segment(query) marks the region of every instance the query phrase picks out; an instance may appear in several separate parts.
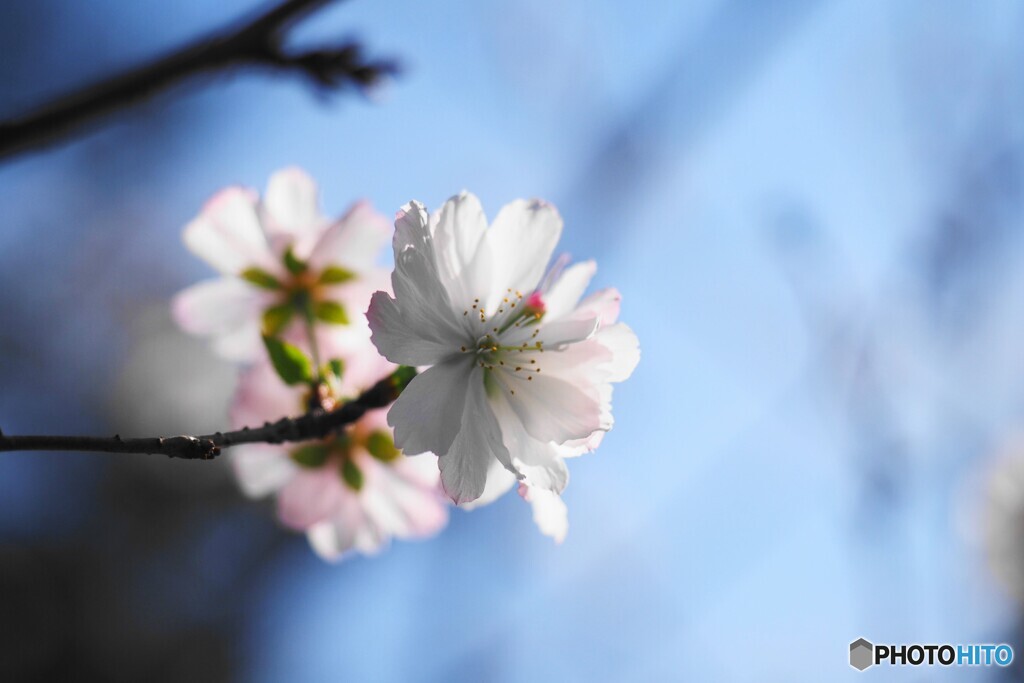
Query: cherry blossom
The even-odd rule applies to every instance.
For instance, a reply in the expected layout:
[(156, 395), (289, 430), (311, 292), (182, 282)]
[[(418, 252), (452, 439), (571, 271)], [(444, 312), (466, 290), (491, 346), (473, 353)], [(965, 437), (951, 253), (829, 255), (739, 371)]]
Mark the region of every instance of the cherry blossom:
[(420, 202), (411, 202), (396, 216), (394, 243), (393, 295), (380, 291), (374, 294), (367, 314), (377, 348), (390, 362), (428, 367), (408, 385), (387, 415), (395, 430), (396, 445), (409, 455), (428, 451), (437, 454), (444, 490), (459, 505), (482, 497), (495, 461), (526, 485), (527, 499), (533, 490), (560, 493), (569, 481), (565, 458), (594, 449), (612, 425), (612, 384), (629, 378), (640, 356), (634, 332), (618, 321), (620, 295), (610, 288), (582, 298), (597, 266), (590, 261), (567, 267), (562, 259), (544, 274), (561, 233), (562, 221), (554, 207), (541, 201), (518, 200), (501, 209), (490, 228), (477, 197), (464, 192), (450, 199), (432, 219)]
[(374, 265), (379, 252), (386, 243), (390, 229), (386, 220), (364, 202), (355, 203), (342, 218), (330, 220), (319, 212), (316, 183), (301, 169), (289, 168), (273, 174), (262, 199), (252, 190), (232, 186), (217, 193), (184, 229), (183, 238), (189, 249), (221, 273), (220, 277), (200, 282), (177, 294), (172, 306), (176, 322), (189, 333), (211, 337), (217, 353), (235, 360), (253, 360), (261, 353), (261, 334), (287, 337), (304, 323), (344, 325), (361, 312), (371, 293), (386, 280), (386, 271)]
[[(352, 551), (374, 554), (393, 537), (406, 539), (432, 536), (447, 523), (447, 505), (440, 487), (435, 456), (404, 457), (394, 444), (392, 432), (386, 421), (386, 409), (368, 411), (362, 418), (339, 434), (324, 439), (291, 444), (254, 444), (238, 446), (230, 452), (231, 463), (242, 490), (252, 498), (275, 494), (278, 516), (285, 526), (305, 532), (314, 550), (324, 559), (335, 560)], [(231, 422), (237, 428), (304, 412), (310, 387), (289, 387), (282, 382), (268, 362), (259, 362), (243, 372), (231, 411)], [(332, 384), (333, 393), (340, 400), (353, 397), (396, 368), (375, 353), (368, 339), (357, 329), (329, 335), (320, 332), (320, 346), (333, 358), (344, 358), (342, 377)]]

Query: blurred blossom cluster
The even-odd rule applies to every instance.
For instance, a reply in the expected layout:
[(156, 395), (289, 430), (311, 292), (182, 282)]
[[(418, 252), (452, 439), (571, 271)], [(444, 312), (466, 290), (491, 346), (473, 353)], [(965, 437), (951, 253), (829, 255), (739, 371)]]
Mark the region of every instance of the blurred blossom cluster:
[(489, 503), (514, 487), (529, 504), (540, 530), (560, 542), (568, 531), (567, 511), (560, 495), (569, 481), (565, 459), (594, 450), (611, 425), (612, 383), (628, 379), (639, 359), (638, 341), (630, 329), (617, 321), (620, 296), (613, 288), (582, 297), (596, 268), (592, 261), (566, 267), (567, 257), (547, 269), (563, 226), (555, 208), (542, 202), (517, 201), (503, 208), (489, 229), (478, 199), (467, 192), (452, 198), (432, 217), (415, 201), (398, 213), (394, 238), (395, 266), (390, 283), (377, 261), (390, 233), (386, 220), (363, 202), (335, 220), (321, 214), (315, 182), (303, 171), (291, 167), (273, 174), (262, 197), (248, 189), (230, 187), (215, 195), (183, 232), (186, 245), (221, 274), (178, 293), (171, 307), (182, 329), (209, 338), (219, 354), (245, 364), (230, 410), (234, 430), (316, 410), (328, 410), (357, 397), (402, 366), (430, 366), (413, 379), (391, 407), (367, 411), (359, 420), (327, 438), (291, 444), (248, 444), (235, 447), (230, 457), (240, 486), (250, 497), (276, 495), (278, 516), (285, 526), (306, 533), (313, 548), (324, 559), (337, 559), (352, 551), (374, 554), (392, 538), (422, 538), (435, 534), (448, 522), (448, 498), (467, 509)]

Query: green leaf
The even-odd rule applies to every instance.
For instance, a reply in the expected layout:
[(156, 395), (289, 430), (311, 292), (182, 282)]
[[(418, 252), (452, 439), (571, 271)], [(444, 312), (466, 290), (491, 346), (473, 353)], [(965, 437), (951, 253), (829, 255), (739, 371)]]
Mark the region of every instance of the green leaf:
[(312, 444), (297, 448), (291, 452), (290, 456), (292, 460), (302, 467), (311, 468), (318, 468), (323, 466), (327, 460), (330, 454), (330, 450), (327, 446), (319, 444)]
[(339, 381), (342, 377), (344, 372), (344, 362), (340, 359), (332, 359), (324, 366), (324, 374), (333, 374)]
[(312, 366), (309, 358), (299, 348), (273, 337), (264, 335), (263, 340), (268, 352), (271, 361), (278, 374), (287, 385), (294, 385), (313, 381)]
[(341, 477), (346, 484), (353, 490), (358, 491), (362, 488), (364, 481), (364, 477), (362, 471), (355, 465), (351, 459), (346, 458), (342, 463), (340, 470)]
[(306, 263), (298, 259), (294, 254), (291, 247), (289, 245), (283, 256), (283, 261), (288, 271), (294, 275), (298, 275), (306, 271), (307, 267)]
[(417, 375), (417, 371), (415, 367), (401, 365), (392, 374), (390, 378), (395, 389), (396, 395), (400, 394), (412, 380)]
[(282, 285), (274, 276), (259, 268), (251, 267), (243, 271), (239, 276), (244, 280), (258, 287), (266, 289), (275, 290), (282, 289)]
[(314, 316), (321, 321), (333, 324), (345, 325), (349, 323), (348, 317), (344, 307), (339, 303), (332, 301), (323, 301), (316, 303), (314, 311)]
[(275, 336), (285, 328), (292, 318), (295, 311), (294, 307), (289, 303), (285, 303), (268, 308), (264, 313), (262, 318), (263, 326), (263, 333), (268, 336)]
[(340, 284), (354, 279), (358, 276), (354, 272), (338, 266), (329, 266), (321, 272), (318, 281), (319, 284)]
[(395, 460), (401, 456), (401, 451), (395, 447), (393, 440), (390, 434), (382, 430), (371, 432), (367, 438), (365, 444), (367, 449), (373, 457), (383, 462), (390, 462)]

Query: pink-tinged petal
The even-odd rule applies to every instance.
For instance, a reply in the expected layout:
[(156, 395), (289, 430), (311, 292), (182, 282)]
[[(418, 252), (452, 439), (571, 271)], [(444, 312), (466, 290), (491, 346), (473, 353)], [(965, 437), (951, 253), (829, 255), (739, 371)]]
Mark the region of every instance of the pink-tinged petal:
[(619, 323), (603, 328), (595, 335), (595, 340), (611, 352), (612, 358), (601, 367), (608, 373), (606, 381), (615, 382), (621, 382), (629, 378), (639, 362), (640, 356), (640, 351), (638, 339), (631, 329), (623, 323)]
[(359, 274), (373, 269), (381, 251), (386, 245), (391, 234), (391, 227), (386, 217), (374, 210), (369, 202), (361, 201), (354, 204), (344, 216), (335, 222), (323, 233), (309, 258), (310, 267), (317, 271), (332, 265), (341, 266)]
[(502, 381), (514, 394), (509, 393), (507, 399), (529, 434), (538, 441), (561, 443), (568, 440), (587, 437), (595, 430), (601, 428), (601, 407), (596, 387), (580, 386), (546, 374), (536, 374), (526, 375), (507, 371), (502, 373)]
[(505, 295), (507, 288), (527, 293), (536, 288), (542, 277), (561, 234), (563, 220), (552, 205), (539, 201), (516, 200), (501, 209), (485, 236), (487, 246), (494, 258), (493, 282), (495, 286), (486, 303), (488, 310), (493, 310)]
[(314, 470), (298, 469), (290, 481), (281, 489), (277, 500), (278, 516), (285, 525), (297, 530), (306, 530), (330, 516), (335, 510), (342, 496), (347, 494), (337, 473), (333, 468), (325, 467)]
[(478, 366), (473, 366), (473, 371), (468, 383), (468, 392), (465, 397), (461, 428), (451, 446), (443, 455), (438, 450), (442, 484), (445, 491), (457, 505), (480, 498), (485, 488), (487, 474), (493, 460), (508, 464), (511, 458), (502, 441), (501, 431), (484, 390), (483, 372)]
[(273, 273), (279, 272), (280, 268), (271, 251), (257, 214), (257, 198), (253, 192), (239, 188), (228, 188), (220, 192), (209, 201), (198, 216), (184, 228), (183, 240), (191, 251), (224, 274), (235, 275), (250, 267), (258, 267)]
[(236, 329), (222, 335), (213, 338), (211, 346), (217, 354), (227, 359), (244, 362), (248, 362), (258, 359), (265, 351), (261, 340), (262, 328), (260, 323), (256, 318), (246, 321)]
[(290, 167), (274, 173), (269, 180), (263, 201), (267, 232), (297, 238), (302, 238), (319, 231), (323, 221), (319, 208), (318, 190), (315, 182), (302, 168)]
[(473, 358), (467, 355), (433, 366), (415, 377), (403, 391), (388, 413), (388, 423), (395, 429), (395, 445), (409, 455), (430, 452), (441, 455), (448, 452), (465, 425), (464, 410), (471, 398), (467, 399), (467, 386), (480, 379), (473, 364)]
[(500, 426), (503, 441), (510, 454), (513, 467), (529, 485), (560, 492), (568, 484), (569, 472), (559, 456), (556, 446), (536, 439), (529, 434), (520, 418), (510, 404), (510, 400), (515, 398), (505, 391), (499, 391), (490, 396), (491, 405)]
[(236, 329), (248, 320), (257, 319), (268, 302), (267, 295), (241, 280), (222, 277), (199, 282), (178, 293), (172, 300), (172, 315), (179, 326), (187, 332), (198, 335), (215, 335), (224, 334)]
[[(381, 534), (400, 538), (426, 537), (436, 534), (448, 521), (447, 507), (442, 499), (439, 486), (436, 459), (430, 456), (401, 459), (391, 464), (383, 464), (364, 454), (357, 463), (366, 475), (366, 484), (362, 492), (361, 500), (364, 510)], [(419, 480), (420, 473), (418, 469), (429, 466), (433, 474), (433, 482), (426, 486)]]
[(295, 475), (296, 465), (289, 459), (287, 449), (279, 445), (267, 444), (248, 444), (229, 450), (231, 465), (240, 487), (247, 496), (256, 498), (270, 494), (282, 488)]
[(304, 390), (299, 387), (289, 387), (282, 382), (270, 364), (264, 360), (250, 367), (241, 374), (229, 411), (230, 422), (233, 429), (240, 429), (246, 426), (254, 427), (284, 417), (297, 415), (303, 413), (302, 396)]
[(314, 551), (323, 559), (329, 561), (337, 561), (342, 559), (351, 551), (355, 549), (359, 532), (367, 523), (357, 495), (342, 495), (332, 516), (325, 520), (317, 523), (308, 529), (307, 537)]
[(563, 543), (568, 531), (568, 514), (567, 507), (559, 495), (542, 489), (521, 485), (519, 491), (522, 497), (531, 504), (534, 521), (543, 534), (552, 538), (557, 543)]
[(488, 226), (482, 206), (475, 195), (464, 191), (448, 200), (437, 215), (432, 231), (440, 276), (455, 309), (468, 309), (474, 300), (485, 296), (490, 292), (491, 262), (489, 249), (479, 249)]
[(546, 307), (546, 320), (556, 320), (572, 312), (579, 302), (596, 271), (596, 263), (592, 260), (576, 264), (564, 270), (561, 275), (543, 296)]
[(585, 298), (568, 316), (572, 318), (583, 319), (597, 317), (601, 326), (610, 326), (617, 321), (620, 309), (621, 295), (616, 288), (607, 288), (596, 292)]
[(459, 505), (460, 508), (469, 511), (490, 504), (511, 490), (518, 481), (516, 476), (502, 465), (499, 461), (495, 460), (488, 469), (485, 487), (479, 498)]

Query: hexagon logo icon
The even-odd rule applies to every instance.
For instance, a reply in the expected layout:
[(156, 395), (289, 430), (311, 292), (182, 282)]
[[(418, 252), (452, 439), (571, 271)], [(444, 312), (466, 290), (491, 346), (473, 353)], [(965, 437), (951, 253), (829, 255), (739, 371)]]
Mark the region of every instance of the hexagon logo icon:
[(851, 666), (859, 671), (863, 671), (873, 665), (873, 644), (862, 637), (850, 643), (849, 662)]

